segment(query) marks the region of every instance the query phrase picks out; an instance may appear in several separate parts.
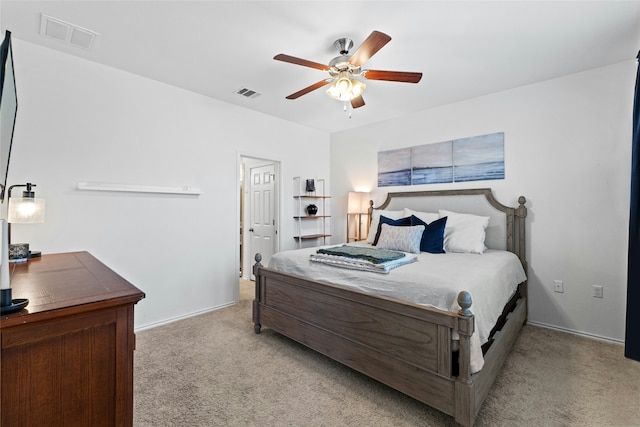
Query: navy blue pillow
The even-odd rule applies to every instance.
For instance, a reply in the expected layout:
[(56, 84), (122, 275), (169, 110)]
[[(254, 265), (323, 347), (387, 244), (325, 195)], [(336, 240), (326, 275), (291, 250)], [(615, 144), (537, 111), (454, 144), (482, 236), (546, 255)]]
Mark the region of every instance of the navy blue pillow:
[(445, 253), (444, 248), (444, 233), (447, 217), (440, 218), (428, 224), (414, 215), (411, 215), (410, 220), (412, 226), (419, 225), (424, 225), (425, 229), (423, 233), (420, 245), (420, 249), (422, 252), (437, 253)]
[(402, 218), (395, 220), (389, 218), (381, 215), (379, 221), (377, 231), (374, 240), (373, 245), (376, 246), (378, 242), (380, 236), (381, 230), (381, 226), (383, 223), (387, 224), (391, 226), (408, 226), (412, 225), (411, 222), (411, 218), (409, 217)]

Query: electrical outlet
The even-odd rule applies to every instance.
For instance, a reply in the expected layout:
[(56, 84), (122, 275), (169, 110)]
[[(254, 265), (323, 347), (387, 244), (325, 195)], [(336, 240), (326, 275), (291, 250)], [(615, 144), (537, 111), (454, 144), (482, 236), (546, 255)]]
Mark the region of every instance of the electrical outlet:
[(603, 298), (603, 286), (595, 285), (593, 285), (593, 297), (596, 298)]
[(562, 293), (564, 292), (563, 281), (561, 280), (554, 280), (554, 291), (558, 293)]

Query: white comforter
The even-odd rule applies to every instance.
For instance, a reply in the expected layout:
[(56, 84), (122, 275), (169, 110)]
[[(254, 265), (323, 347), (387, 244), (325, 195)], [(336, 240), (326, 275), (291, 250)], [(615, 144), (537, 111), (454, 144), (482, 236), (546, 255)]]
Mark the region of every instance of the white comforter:
[(431, 306), (445, 310), (456, 311), (460, 308), (457, 303), (457, 294), (463, 290), (470, 292), (473, 301), (471, 309), (475, 317), (475, 331), (471, 339), (471, 371), (476, 372), (482, 368), (483, 364), (481, 345), (488, 341), (489, 335), (505, 305), (514, 293), (518, 284), (526, 280), (524, 270), (516, 255), (506, 251), (486, 250), (483, 255), (459, 253), (436, 254), (420, 253), (417, 261), (397, 268), (384, 275), (378, 273), (345, 269), (310, 261), (310, 257), (319, 248), (308, 248), (277, 253), (270, 259), (269, 268), (359, 290), (419, 304)]

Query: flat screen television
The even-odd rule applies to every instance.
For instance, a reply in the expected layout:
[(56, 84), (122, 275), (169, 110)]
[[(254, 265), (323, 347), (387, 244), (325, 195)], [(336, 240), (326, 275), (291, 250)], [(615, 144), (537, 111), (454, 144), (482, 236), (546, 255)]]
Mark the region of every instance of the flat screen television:
[(6, 31), (4, 40), (0, 46), (0, 142), (0, 203), (4, 201), (9, 164), (12, 143), (18, 104), (17, 99), (11, 41), (11, 31)]

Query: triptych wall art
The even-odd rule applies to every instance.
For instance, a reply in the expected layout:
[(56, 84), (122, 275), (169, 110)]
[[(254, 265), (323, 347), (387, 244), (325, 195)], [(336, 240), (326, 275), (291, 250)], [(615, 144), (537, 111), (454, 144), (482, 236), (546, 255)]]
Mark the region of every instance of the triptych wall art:
[(378, 187), (443, 183), (504, 179), (504, 132), (490, 134), (387, 151), (378, 152)]

